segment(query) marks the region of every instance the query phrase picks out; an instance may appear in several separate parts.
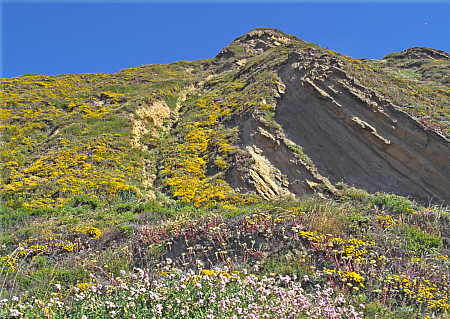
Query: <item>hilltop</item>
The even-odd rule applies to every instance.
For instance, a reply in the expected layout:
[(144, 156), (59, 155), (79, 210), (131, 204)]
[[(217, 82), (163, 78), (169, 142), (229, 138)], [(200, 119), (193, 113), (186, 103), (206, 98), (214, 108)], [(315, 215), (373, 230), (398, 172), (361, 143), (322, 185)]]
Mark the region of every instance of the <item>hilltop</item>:
[[(69, 74), (57, 76), (31, 75), (2, 79), (0, 114), (2, 141), (0, 145), (1, 168), (0, 191), (2, 206), (0, 213), (1, 294), (6, 297), (29, 291), (45, 298), (50, 292), (82, 313), (84, 304), (72, 296), (100, 284), (121, 287), (115, 277), (123, 272), (126, 283), (134, 287), (133, 275), (124, 275), (135, 267), (155, 270), (140, 276), (161, 279), (161, 272), (179, 274), (200, 270), (192, 284), (203, 278), (242, 276), (245, 271), (271, 276), (291, 276), (286, 285), (298, 285), (312, 293), (315, 283), (343, 294), (345, 310), (335, 318), (385, 318), (445, 316), (449, 308), (448, 263), (449, 238), (447, 206), (450, 202), (450, 91), (449, 86), (450, 54), (436, 49), (416, 47), (389, 54), (381, 59), (354, 59), (271, 28), (257, 28), (237, 38), (210, 59), (180, 62), (164, 65), (146, 65), (113, 73)], [(40, 313), (35, 303), (33, 316), (65, 317), (54, 303), (46, 313)], [(331, 313), (317, 313), (317, 318), (333, 318)], [(320, 294), (310, 300), (313, 304), (324, 296)], [(302, 284), (290, 278), (304, 278)], [(141, 300), (143, 310), (149, 301)], [(319, 310), (308, 309), (310, 316)], [(143, 317), (151, 314), (142, 310)], [(108, 299), (94, 301), (100, 304)]]

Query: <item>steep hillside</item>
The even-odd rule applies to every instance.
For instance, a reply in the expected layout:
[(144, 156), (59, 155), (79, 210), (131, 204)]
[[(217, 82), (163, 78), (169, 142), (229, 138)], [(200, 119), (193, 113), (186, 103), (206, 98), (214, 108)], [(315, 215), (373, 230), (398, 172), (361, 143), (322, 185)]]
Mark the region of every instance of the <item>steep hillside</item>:
[[(309, 292), (317, 283), (344, 294), (343, 309), (334, 309), (335, 316), (305, 306), (310, 317), (317, 312), (317, 318), (382, 318), (395, 318), (427, 315), (437, 317), (449, 314), (448, 262), (449, 240), (447, 206), (450, 202), (450, 89), (449, 84), (450, 54), (430, 48), (413, 48), (376, 60), (354, 59), (304, 41), (274, 29), (259, 28), (237, 38), (212, 58), (194, 62), (182, 61), (166, 65), (148, 65), (106, 74), (29, 75), (1, 80), (0, 128), (1, 132), (0, 214), (1, 298), (30, 291), (42, 296), (31, 309), (47, 297), (46, 277), (59, 289), (54, 296), (70, 303), (80, 317), (86, 304), (72, 294), (105, 284), (118, 288), (120, 271), (132, 271), (134, 267), (155, 270), (139, 276), (157, 278), (163, 273), (197, 269), (204, 272), (179, 282), (196, 284), (199, 278), (232, 277), (231, 269), (245, 273), (247, 268), (273, 277), (277, 274), (305, 277), (301, 286)], [(56, 319), (72, 316), (53, 302), (47, 313), (29, 309), (28, 318), (52, 313)], [(328, 293), (305, 297), (312, 305)], [(146, 301), (142, 301), (142, 318), (156, 314), (147, 312)], [(0, 301), (0, 307), (18, 307), (14, 301)], [(127, 285), (141, 285), (123, 273)], [(294, 284), (282, 280), (272, 287)], [(101, 305), (105, 300), (89, 301)]]
[[(435, 50), (414, 48), (378, 61), (355, 60), (314, 46), (270, 28), (253, 31), (235, 40), (213, 59), (196, 62), (181, 62), (165, 66), (145, 66), (112, 74), (65, 75), (56, 77), (36, 75), (3, 80), (2, 111), (4, 139), (2, 155), (4, 166), (1, 190), (4, 200), (13, 206), (44, 207), (65, 203), (72, 195), (80, 194), (107, 199), (126, 193), (152, 198), (156, 189), (171, 193), (188, 202), (229, 198), (234, 191), (224, 184), (226, 180), (241, 192), (253, 191), (265, 198), (274, 198), (288, 194), (302, 195), (314, 191), (312, 185), (321, 184), (331, 192), (335, 191), (332, 185), (341, 182), (375, 192), (379, 191), (392, 192), (422, 200), (450, 201), (450, 180), (448, 134), (449, 91), (444, 78), (423, 67), (429, 64), (449, 63), (448, 54)], [(194, 176), (198, 181), (197, 190), (185, 194), (183, 178), (193, 181)], [(419, 79), (399, 78), (402, 70), (415, 73)], [(180, 156), (190, 155), (184, 164), (179, 162)], [(242, 167), (242, 160), (253, 164)], [(193, 161), (197, 168), (187, 168)], [(171, 163), (167, 161), (174, 156), (177, 160)]]

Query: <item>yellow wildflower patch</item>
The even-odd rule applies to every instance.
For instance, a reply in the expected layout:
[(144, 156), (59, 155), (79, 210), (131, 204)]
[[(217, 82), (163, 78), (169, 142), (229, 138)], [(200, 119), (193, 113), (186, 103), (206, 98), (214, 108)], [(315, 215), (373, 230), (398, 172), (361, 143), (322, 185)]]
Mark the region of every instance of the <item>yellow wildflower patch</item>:
[(396, 224), (397, 222), (392, 216), (388, 215), (377, 215), (376, 218), (378, 222), (384, 228), (388, 228)]
[(90, 236), (91, 238), (96, 239), (100, 239), (103, 234), (101, 230), (98, 228), (90, 226), (78, 226), (73, 229), (74, 232), (79, 233)]
[[(188, 123), (184, 126), (185, 135), (183, 135), (181, 141), (176, 144), (174, 148), (169, 150), (171, 154), (166, 157), (162, 174), (165, 178), (166, 185), (170, 187), (173, 196), (177, 197), (182, 201), (188, 203), (192, 203), (196, 206), (202, 206), (217, 202), (227, 205), (231, 198), (232, 191), (225, 181), (216, 177), (207, 177), (206, 171), (210, 160), (219, 168), (224, 169), (228, 166), (225, 160), (229, 151), (234, 150), (236, 147), (227, 142), (226, 132), (217, 128), (220, 120), (231, 113), (230, 108), (224, 105), (216, 96), (210, 95), (196, 100), (197, 114), (196, 121)], [(210, 154), (212, 150), (216, 150), (218, 157), (210, 159)]]
[(82, 292), (85, 291), (94, 285), (92, 284), (94, 283), (89, 283), (84, 282), (80, 283), (79, 283), (74, 286)]

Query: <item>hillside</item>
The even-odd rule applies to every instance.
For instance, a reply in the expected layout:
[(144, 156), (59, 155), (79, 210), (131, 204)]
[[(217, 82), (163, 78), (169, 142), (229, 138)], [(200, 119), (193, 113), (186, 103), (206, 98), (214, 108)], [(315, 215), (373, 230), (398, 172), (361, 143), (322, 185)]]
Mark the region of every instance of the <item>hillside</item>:
[[(275, 29), (258, 28), (236, 39), (212, 58), (198, 61), (182, 61), (166, 65), (147, 65), (108, 74), (29, 75), (2, 80), (0, 113), (1, 125), (0, 233), (1, 277), (0, 297), (22, 296), (19, 301), (0, 301), (0, 315), (14, 317), (11, 308), (30, 317), (128, 317), (123, 298), (133, 298), (136, 319), (154, 315), (164, 318), (204, 318), (208, 315), (232, 319), (214, 300), (205, 305), (195, 304), (198, 314), (171, 303), (173, 279), (193, 287), (206, 280), (206, 295), (216, 289), (216, 279), (229, 289), (218, 300), (227, 300), (239, 290), (251, 300), (239, 306), (250, 317), (252, 307), (265, 304), (246, 280), (262, 280), (260, 290), (291, 288), (272, 300), (274, 308), (283, 300), (290, 307), (304, 297), (304, 308), (294, 318), (399, 318), (446, 317), (450, 306), (448, 276), (450, 177), (450, 89), (449, 84), (450, 54), (430, 48), (410, 48), (377, 60), (355, 59), (301, 40)], [(180, 301), (197, 302), (195, 289), (178, 288)], [(137, 281), (133, 268), (140, 268), (139, 277), (160, 281), (161, 289)], [(156, 310), (152, 294), (163, 294), (163, 310)], [(291, 318), (279, 308), (268, 313), (270, 318)], [(28, 305), (21, 303), (28, 293), (38, 297)], [(94, 291), (110, 285), (102, 300)], [(138, 287), (151, 294), (127, 295)], [(322, 302), (329, 303), (329, 312), (316, 308)], [(120, 304), (115, 311), (103, 305), (109, 302)], [(50, 295), (53, 300), (42, 310), (38, 303), (47, 303)], [(288, 296), (288, 290), (298, 291), (296, 296)], [(88, 304), (100, 305), (88, 311)], [(69, 305), (69, 311), (57, 302)]]

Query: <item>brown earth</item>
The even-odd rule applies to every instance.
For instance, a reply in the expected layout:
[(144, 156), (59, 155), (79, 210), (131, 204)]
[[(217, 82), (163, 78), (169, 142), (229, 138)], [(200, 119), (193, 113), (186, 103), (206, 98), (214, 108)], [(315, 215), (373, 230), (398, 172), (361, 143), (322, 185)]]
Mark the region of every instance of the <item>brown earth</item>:
[(277, 105), (276, 120), (284, 129), (286, 136), (302, 147), (315, 164), (320, 174), (329, 178), (333, 183), (344, 182), (373, 192), (382, 191), (411, 196), (423, 200), (438, 199), (450, 201), (450, 154), (449, 141), (443, 136), (426, 128), (417, 121), (387, 101), (383, 100), (372, 91), (349, 78), (339, 68), (338, 62), (329, 57), (324, 57), (324, 64), (311, 54), (310, 59), (303, 53), (291, 54), (288, 63), (278, 72), (287, 89)]

